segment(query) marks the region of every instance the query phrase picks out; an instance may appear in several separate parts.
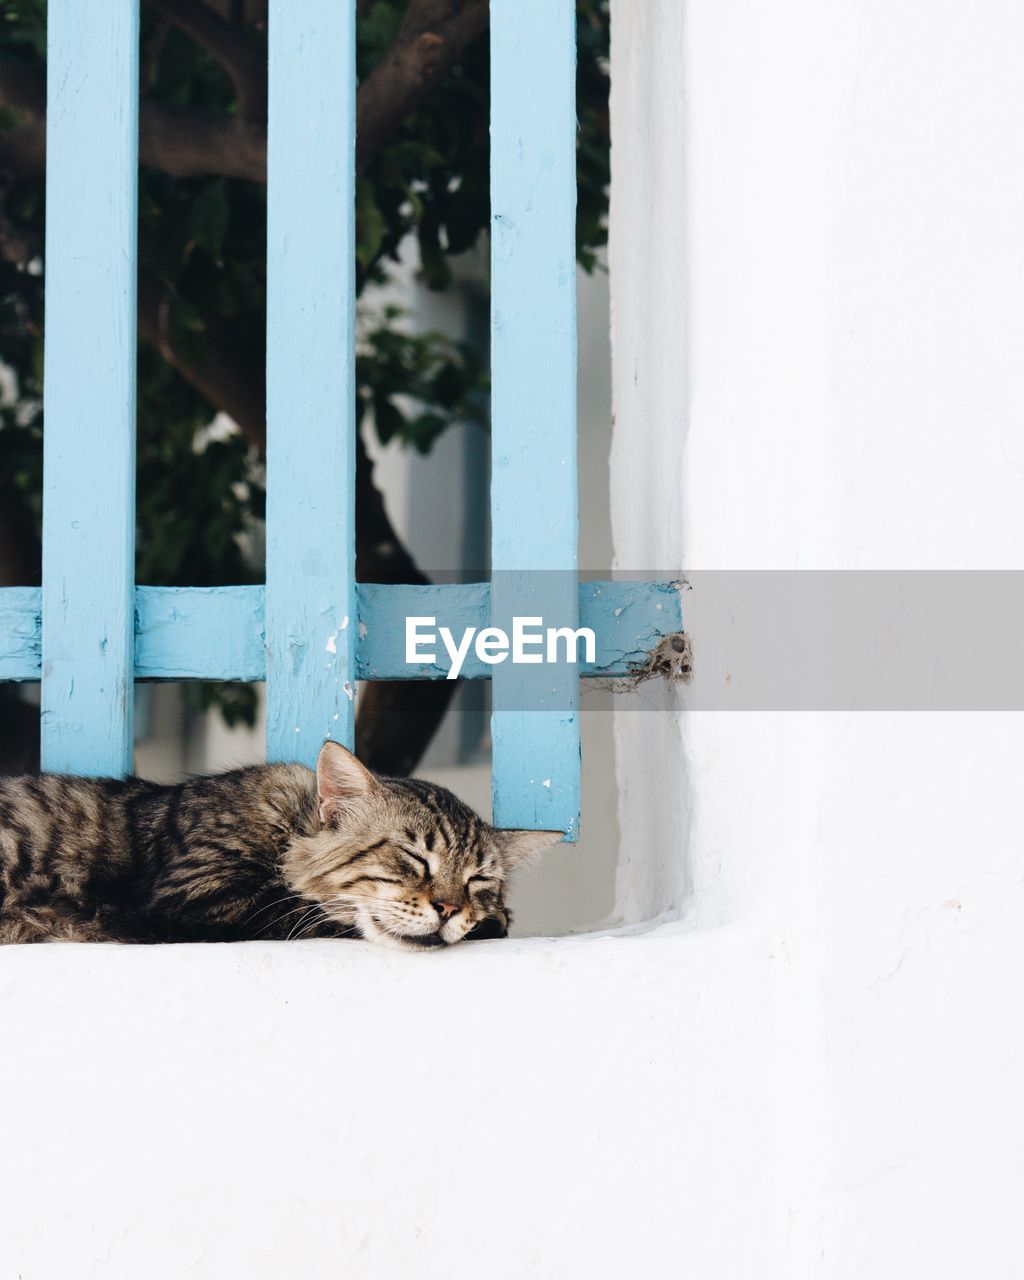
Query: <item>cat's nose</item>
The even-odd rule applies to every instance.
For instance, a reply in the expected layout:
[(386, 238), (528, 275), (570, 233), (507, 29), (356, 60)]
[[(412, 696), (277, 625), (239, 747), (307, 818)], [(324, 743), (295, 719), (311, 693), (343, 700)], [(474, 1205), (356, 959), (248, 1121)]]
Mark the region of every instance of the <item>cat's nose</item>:
[(458, 912), (460, 908), (457, 904), (444, 901), (433, 901), (431, 904), (443, 920), (447, 920), (451, 916)]

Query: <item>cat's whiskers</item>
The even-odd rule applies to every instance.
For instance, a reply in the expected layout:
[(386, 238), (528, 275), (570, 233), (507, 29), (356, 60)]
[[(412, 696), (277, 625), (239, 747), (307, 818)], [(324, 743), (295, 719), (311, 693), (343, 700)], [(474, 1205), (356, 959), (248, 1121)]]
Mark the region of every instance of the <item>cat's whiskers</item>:
[(302, 895), (294, 895), (301, 898), (299, 906), (288, 909), (263, 926), (258, 932), (253, 935), (254, 940), (260, 938), (270, 930), (283, 923), (290, 915), (308, 910), (310, 905), (309, 900), (302, 897)]
[(296, 936), (296, 932), (303, 926), (309, 916), (313, 915), (315, 924), (317, 913), (322, 912), (322, 907), (320, 903), (315, 903), (308, 908), (291, 929), (286, 940), (291, 940)]
[(326, 921), (330, 922), (330, 917), (325, 914), (322, 910), (318, 908), (319, 914), (315, 916), (313, 920), (309, 921), (299, 932), (293, 933), (292, 940), (301, 940), (322, 923)]
[(251, 922), (260, 914), (281, 903), (293, 900), (308, 901), (302, 894), (292, 893), (266, 904), (250, 914), (240, 923), (243, 927)]
[(375, 904), (387, 903), (390, 907), (399, 906), (405, 908), (408, 920), (412, 922), (417, 919), (412, 913), (412, 909), (395, 900), (383, 899), (371, 894), (346, 894), (341, 893), (321, 903), (327, 918), (332, 918), (326, 908), (332, 906), (338, 906), (356, 913), (356, 927), (366, 929), (359, 919), (362, 908), (376, 929), (399, 942), (409, 942), (411, 935), (401, 932), (396, 924), (381, 919), (372, 909)]

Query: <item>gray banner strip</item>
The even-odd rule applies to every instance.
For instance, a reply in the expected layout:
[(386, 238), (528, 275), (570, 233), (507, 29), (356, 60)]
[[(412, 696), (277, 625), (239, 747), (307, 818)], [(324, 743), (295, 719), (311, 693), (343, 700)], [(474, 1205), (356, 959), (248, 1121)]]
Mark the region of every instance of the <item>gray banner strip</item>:
[[(683, 704), (696, 710), (1024, 710), (1024, 571), (966, 571), (697, 571), (683, 574), (689, 587), (683, 598), (684, 625), (692, 643), (693, 677), (682, 693)], [(644, 698), (647, 707), (660, 699)]]

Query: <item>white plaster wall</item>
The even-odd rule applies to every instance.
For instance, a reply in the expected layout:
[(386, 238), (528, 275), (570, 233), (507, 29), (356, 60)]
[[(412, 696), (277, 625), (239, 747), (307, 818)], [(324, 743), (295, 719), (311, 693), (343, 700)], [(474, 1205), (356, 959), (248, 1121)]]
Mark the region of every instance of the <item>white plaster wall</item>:
[[(769, 6), (747, 0), (619, 0), (615, 5), (612, 284), (616, 440), (613, 456), (613, 528), (621, 568), (1024, 568), (1024, 158), (1021, 6), (996, 0), (971, 5), (793, 0)], [(1024, 1053), (1024, 838), (1020, 806), (1024, 721), (1010, 713), (685, 713), (618, 717), (621, 829), (646, 834), (625, 844), (619, 903), (628, 920), (671, 906), (684, 913), (688, 947), (713, 951), (727, 935), (743, 957), (735, 971), (703, 972), (703, 1000), (736, 1006), (734, 1047), (689, 1043), (686, 1071), (723, 1080), (737, 1102), (766, 1088), (768, 1115), (735, 1173), (737, 1187), (771, 1187), (767, 1225), (731, 1199), (678, 1212), (681, 1248), (705, 1257), (731, 1232), (755, 1233), (758, 1277), (1009, 1277), (1021, 1274), (1024, 1137), (1020, 1084)], [(697, 1113), (674, 1158), (692, 1177), (713, 1154), (721, 1114)], [(749, 1054), (750, 1002), (758, 1002), (765, 1036)], [(699, 600), (691, 600), (698, 679), (700, 674)], [(725, 1257), (695, 1275), (737, 1275)]]
[[(772, 1190), (763, 1164), (738, 1178), (769, 1124), (769, 1076), (741, 1096), (702, 1068), (705, 1055), (758, 1054), (767, 1034), (763, 990), (752, 994), (738, 1027), (736, 1007), (704, 998), (712, 972), (742, 984), (743, 955), (725, 931), (708, 945), (679, 940), (576, 939), (476, 945), (431, 958), (314, 943), (127, 949), (106, 946), (9, 948), (0, 965), (4, 1041), (0, 1077), (5, 1102), (0, 1180), (0, 1274), (7, 1280), (67, 1280), (71, 1277), (335, 1280), (339, 1277), (655, 1276), (670, 1273), (685, 1248), (684, 1218), (703, 1214), (708, 1229), (686, 1249), (699, 1275), (753, 1276), (770, 1221)], [(713, 1143), (691, 1134), (699, 1116), (715, 1117)], [(678, 1158), (690, 1143), (705, 1148), (699, 1161)], [(742, 1218), (750, 1235), (728, 1229)]]

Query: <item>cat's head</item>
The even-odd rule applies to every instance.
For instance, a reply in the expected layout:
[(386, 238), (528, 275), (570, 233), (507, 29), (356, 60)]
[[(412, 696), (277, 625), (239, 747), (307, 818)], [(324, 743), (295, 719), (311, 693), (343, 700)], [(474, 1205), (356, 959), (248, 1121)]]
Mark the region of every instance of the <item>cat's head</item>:
[(505, 896), (510, 873), (536, 853), (562, 839), (562, 831), (511, 831), (492, 828), (447, 789), (417, 779), (385, 779), (372, 774), (344, 747), (329, 741), (321, 751), (317, 768), (319, 831), (292, 843), (285, 858), (285, 874), (295, 891), (319, 903), (326, 916), (357, 929), (363, 938), (406, 947), (425, 948), (450, 945), (467, 938), (500, 937), (506, 933), (509, 919)]

